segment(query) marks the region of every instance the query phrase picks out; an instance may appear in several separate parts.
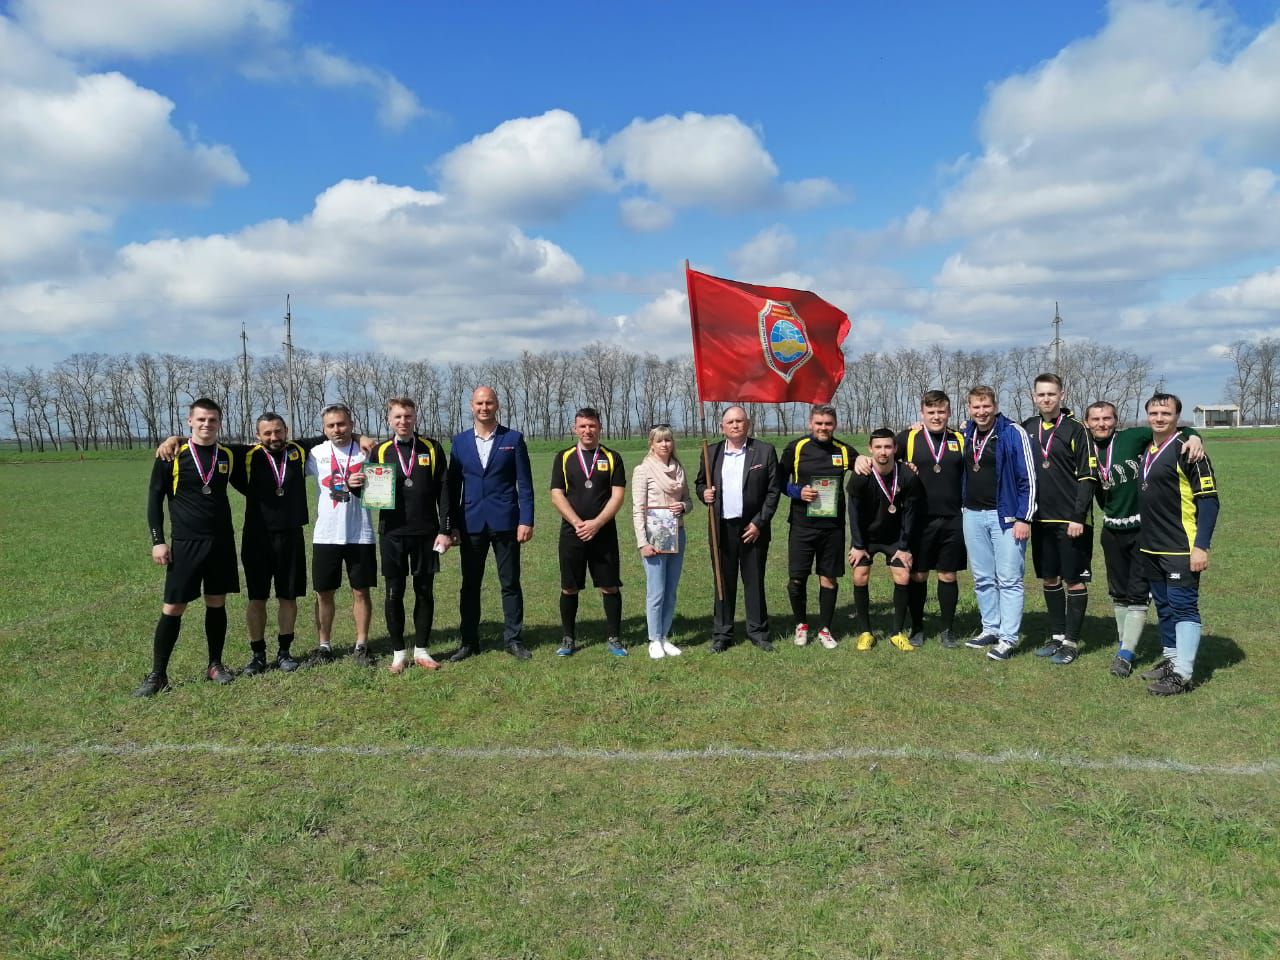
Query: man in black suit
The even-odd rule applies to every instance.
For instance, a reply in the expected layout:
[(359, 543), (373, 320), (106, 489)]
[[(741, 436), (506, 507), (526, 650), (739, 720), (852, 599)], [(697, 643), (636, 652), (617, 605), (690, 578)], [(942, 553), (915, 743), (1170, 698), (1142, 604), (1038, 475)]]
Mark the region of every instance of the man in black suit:
[(780, 487), (775, 450), (770, 444), (749, 436), (751, 424), (744, 407), (734, 405), (724, 411), (721, 426), (725, 439), (710, 447), (711, 483), (707, 479), (705, 462), (700, 464), (695, 483), (698, 499), (711, 506), (718, 528), (719, 558), (723, 582), (723, 599), (715, 603), (712, 652), (724, 652), (733, 642), (738, 576), (742, 578), (746, 612), (746, 633), (751, 642), (763, 651), (773, 650), (764, 589), (764, 577), (771, 530), (771, 521), (779, 503)]

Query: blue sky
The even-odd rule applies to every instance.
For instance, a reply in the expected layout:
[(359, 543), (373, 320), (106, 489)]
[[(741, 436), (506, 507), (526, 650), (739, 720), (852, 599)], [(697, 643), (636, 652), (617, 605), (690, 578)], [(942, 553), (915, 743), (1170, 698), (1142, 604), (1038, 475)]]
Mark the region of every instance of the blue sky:
[(1220, 400), (1231, 341), (1280, 334), (1280, 33), (1276, 3), (950, 4), (515, 4), (293, 3), (288, 0), (78, 0), (16, 0), (0, 6), (0, 211), (0, 309), (9, 365), (48, 364), (76, 350), (165, 350), (211, 356), (233, 353), (242, 319), (264, 352), (277, 342), (284, 293), (292, 293), (300, 343), (316, 349), (372, 348), (443, 361), (570, 346), (601, 339), (668, 353), (688, 346), (681, 262), (742, 279), (811, 288), (848, 311), (855, 322), (848, 352), (909, 346), (1004, 347), (1047, 340), (1054, 299), (1061, 302), (1067, 333), (1147, 353), (1189, 403)]

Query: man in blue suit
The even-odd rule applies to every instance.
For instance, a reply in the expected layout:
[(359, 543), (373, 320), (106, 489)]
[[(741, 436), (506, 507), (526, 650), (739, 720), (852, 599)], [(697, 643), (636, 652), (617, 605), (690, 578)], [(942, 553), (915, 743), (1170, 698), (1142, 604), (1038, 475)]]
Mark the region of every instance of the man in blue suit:
[(534, 509), (530, 462), (523, 434), (498, 423), (499, 401), (495, 390), (484, 385), (475, 389), (470, 400), (475, 426), (453, 437), (449, 466), (449, 485), (454, 497), (453, 511), (461, 553), (460, 629), (462, 645), (450, 660), (457, 663), (480, 651), (479, 626), (481, 607), (481, 590), (489, 547), (493, 548), (501, 590), (504, 624), (503, 640), (508, 652), (520, 660), (530, 659), (532, 653), (522, 644), (523, 596), (520, 580), (520, 545), (533, 537)]

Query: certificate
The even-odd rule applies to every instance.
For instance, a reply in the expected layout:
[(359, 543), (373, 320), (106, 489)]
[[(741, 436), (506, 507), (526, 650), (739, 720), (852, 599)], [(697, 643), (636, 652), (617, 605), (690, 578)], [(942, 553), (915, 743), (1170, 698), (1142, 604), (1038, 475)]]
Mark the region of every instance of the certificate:
[(666, 507), (646, 507), (645, 520), (645, 536), (648, 544), (661, 554), (679, 554), (679, 519), (671, 509)]
[(808, 504), (806, 513), (807, 517), (828, 517), (833, 518), (838, 516), (841, 476), (815, 476), (809, 480), (808, 485), (818, 491), (818, 498)]
[(363, 466), (364, 481), (362, 498), (364, 507), (368, 509), (395, 509), (395, 465), (385, 464), (375, 464), (366, 462)]

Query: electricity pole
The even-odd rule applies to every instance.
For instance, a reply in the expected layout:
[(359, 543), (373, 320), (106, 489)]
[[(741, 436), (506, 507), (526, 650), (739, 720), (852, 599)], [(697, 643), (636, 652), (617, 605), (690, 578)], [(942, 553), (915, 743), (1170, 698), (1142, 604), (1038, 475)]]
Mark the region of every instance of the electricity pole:
[(286, 297), (286, 313), (284, 318), (286, 326), (285, 339), (283, 343), (285, 350), (287, 391), (287, 398), (290, 428), (296, 430), (297, 426), (296, 393), (292, 335), (291, 301), (289, 293)]
[(1061, 347), (1063, 342), (1060, 336), (1060, 329), (1062, 322), (1059, 311), (1059, 306), (1057, 301), (1055, 301), (1055, 315), (1052, 323), (1054, 331), (1054, 337), (1051, 343), (1054, 355), (1054, 371), (1058, 376), (1062, 376), (1061, 365)]
[(252, 413), (250, 409), (249, 360), (247, 349), (247, 334), (244, 322), (242, 322), (242, 330), (240, 338), (242, 342), (241, 372), (242, 376), (242, 438), (247, 441), (251, 435), (250, 430)]

